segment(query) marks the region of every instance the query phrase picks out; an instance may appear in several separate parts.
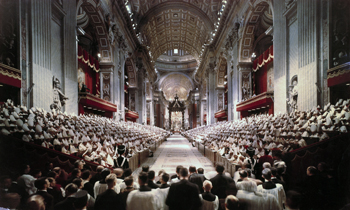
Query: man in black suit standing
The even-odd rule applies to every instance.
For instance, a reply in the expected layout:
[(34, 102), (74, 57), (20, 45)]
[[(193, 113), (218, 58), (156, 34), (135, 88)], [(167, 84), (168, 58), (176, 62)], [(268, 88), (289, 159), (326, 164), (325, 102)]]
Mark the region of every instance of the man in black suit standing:
[(117, 179), (115, 174), (111, 174), (106, 177), (106, 181), (108, 188), (106, 191), (97, 196), (95, 204), (95, 210), (112, 210), (116, 209), (122, 205), (121, 199), (120, 195), (115, 192), (114, 188), (117, 182)]
[(213, 186), (212, 191), (213, 194), (217, 195), (219, 199), (225, 199), (226, 197), (226, 190), (228, 186), (232, 183), (234, 184), (234, 180), (230, 177), (226, 176), (224, 173), (224, 166), (220, 164), (217, 164), (216, 169), (216, 170), (218, 174), (209, 181), (211, 181)]
[(75, 210), (74, 203), (75, 199), (75, 195), (78, 190), (78, 186), (72, 183), (69, 183), (65, 188), (66, 199), (60, 202), (55, 205), (54, 210)]
[(34, 183), (35, 187), (37, 188), (37, 192), (34, 194), (41, 195), (44, 199), (45, 205), (45, 209), (50, 210), (54, 209), (53, 208), (54, 200), (53, 196), (48, 193), (47, 190), (50, 184), (47, 178), (45, 177), (39, 177)]
[(278, 174), (277, 176), (277, 169), (274, 167), (272, 167), (270, 168), (272, 176), (271, 177), (271, 181), (276, 184), (282, 184), (285, 189), (285, 182), (277, 178)]
[(91, 172), (89, 170), (85, 170), (82, 174), (81, 177), (83, 180), (83, 190), (86, 190), (90, 195), (91, 196), (94, 198), (94, 185), (91, 183), (90, 182), (92, 175), (91, 177)]
[(152, 170), (148, 172), (148, 181), (147, 183), (148, 187), (152, 188), (150, 189), (156, 189), (160, 187), (158, 185), (154, 183), (155, 176), (155, 172)]
[(190, 182), (196, 184), (198, 187), (201, 193), (203, 193), (204, 192), (203, 187), (203, 182), (206, 180), (203, 174), (198, 174), (195, 166), (190, 166), (189, 169), (190, 174), (189, 179)]
[(188, 169), (183, 167), (180, 171), (180, 181), (176, 183), (174, 183), (170, 186), (168, 195), (166, 199), (166, 203), (169, 207), (170, 210), (189, 210), (193, 209), (195, 210), (199, 208), (202, 204), (199, 195), (199, 191), (198, 186), (192, 183), (187, 180), (189, 175), (188, 173)]

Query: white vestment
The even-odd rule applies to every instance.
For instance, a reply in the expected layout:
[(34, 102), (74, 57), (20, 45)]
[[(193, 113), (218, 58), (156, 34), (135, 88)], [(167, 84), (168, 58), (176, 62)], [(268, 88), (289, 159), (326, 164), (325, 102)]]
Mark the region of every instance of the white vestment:
[(258, 210), (256, 209), (263, 210), (281, 210), (276, 198), (273, 196), (269, 194), (265, 194), (265, 195), (259, 193), (248, 191), (242, 190), (238, 190), (236, 197), (247, 205), (247, 210)]
[(283, 185), (279, 184), (276, 184), (276, 188), (272, 189), (264, 189), (262, 186), (262, 185), (257, 186), (257, 192), (258, 192), (264, 195), (266, 194), (270, 194), (274, 196), (277, 200), (282, 210), (283, 206), (283, 205), (286, 201), (286, 197), (285, 192), (283, 188)]
[(202, 204), (201, 208), (199, 209), (204, 210), (218, 210), (219, 206), (219, 201), (218, 196), (214, 196), (217, 198), (213, 201), (209, 201), (205, 200), (202, 198), (202, 194), (199, 195), (199, 196), (201, 200)]
[[(94, 186), (94, 194), (97, 199), (97, 197), (98, 195), (104, 192), (108, 189), (108, 185), (105, 183), (100, 183), (100, 181), (97, 181)], [(120, 192), (120, 187), (119, 185), (115, 185), (114, 190), (118, 195)]]
[(19, 177), (18, 181), (18, 185), (22, 187), (26, 190), (29, 195), (36, 193), (37, 190), (35, 186), (34, 187), (34, 183), (36, 179), (32, 176), (28, 174), (23, 174), (23, 175)]
[(169, 208), (166, 204), (166, 199), (169, 191), (169, 187), (165, 188), (158, 188), (155, 190), (157, 194), (159, 201), (160, 206), (159, 206), (160, 208), (158, 209), (164, 210), (168, 210)]
[(127, 206), (127, 210), (158, 210), (160, 205), (159, 206), (159, 202), (160, 204), (158, 196), (155, 191), (156, 190), (148, 191), (144, 191), (134, 190), (129, 193), (126, 204)]

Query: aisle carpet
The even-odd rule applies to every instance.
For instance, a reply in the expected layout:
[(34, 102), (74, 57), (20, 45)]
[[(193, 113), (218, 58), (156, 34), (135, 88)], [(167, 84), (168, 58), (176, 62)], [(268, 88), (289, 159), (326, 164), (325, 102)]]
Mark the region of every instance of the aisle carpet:
[[(150, 170), (154, 170), (157, 174), (159, 170), (163, 169), (168, 173), (176, 173), (176, 165), (181, 165), (187, 168), (192, 165), (198, 168), (204, 168), (205, 173), (212, 171), (216, 171), (213, 165), (209, 159), (205, 157), (198, 151), (196, 147), (192, 147), (191, 143), (187, 139), (180, 135), (171, 135), (157, 150), (154, 154), (154, 157), (148, 158), (146, 162), (142, 165), (150, 165)], [(133, 175), (137, 175), (141, 171), (141, 167), (134, 171)]]

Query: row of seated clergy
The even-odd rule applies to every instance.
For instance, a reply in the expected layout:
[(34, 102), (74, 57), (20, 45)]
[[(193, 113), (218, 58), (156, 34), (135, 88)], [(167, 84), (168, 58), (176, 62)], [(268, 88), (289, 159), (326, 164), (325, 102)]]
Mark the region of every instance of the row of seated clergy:
[(206, 126), (202, 126), (182, 133), (191, 140), (196, 141), (224, 156), (232, 162), (238, 162), (240, 156), (247, 152), (247, 148), (253, 147), (255, 151), (254, 155), (258, 158), (263, 155), (265, 149), (270, 150), (276, 149), (286, 153), (298, 148), (306, 146), (310, 141), (311, 143), (328, 139), (332, 136), (338, 135), (343, 133), (347, 133), (350, 128), (350, 112), (349, 107), (350, 103), (350, 99), (344, 100), (340, 99), (335, 105), (328, 104), (322, 109), (318, 106), (312, 110), (306, 111), (296, 111), (289, 114), (288, 113), (275, 115), (256, 115), (239, 120), (218, 123)]
[(24, 106), (15, 106), (11, 100), (9, 100), (0, 106), (0, 125), (2, 134), (7, 135), (21, 136), (22, 140), (26, 142), (33, 142), (47, 148), (53, 148), (66, 154), (70, 155), (74, 154), (87, 160), (97, 162), (105, 166), (109, 166), (113, 165), (113, 159), (117, 153), (117, 145), (126, 145), (128, 158), (144, 150), (149, 150), (149, 147), (159, 141), (163, 140), (169, 133), (162, 129), (152, 126), (126, 122), (119, 122), (109, 118), (92, 115), (82, 115), (78, 116), (57, 112), (54, 110), (48, 112), (43, 109), (33, 107), (29, 110)]

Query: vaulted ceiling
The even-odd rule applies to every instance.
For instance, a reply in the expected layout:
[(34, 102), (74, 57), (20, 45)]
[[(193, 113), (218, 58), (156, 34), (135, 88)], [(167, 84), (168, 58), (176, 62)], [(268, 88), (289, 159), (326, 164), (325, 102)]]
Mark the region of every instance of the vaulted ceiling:
[(182, 74), (178, 73), (174, 73), (165, 77), (161, 83), (160, 87), (161, 89), (164, 93), (166, 100), (174, 100), (175, 95), (177, 94), (179, 98), (179, 100), (186, 100), (190, 91), (194, 88), (191, 79)]
[(211, 32), (213, 32), (215, 28), (214, 23), (217, 22), (218, 17), (218, 13), (221, 8), (222, 2), (221, 0), (129, 0), (131, 9), (134, 15), (133, 18), (137, 25), (136, 29), (138, 33), (140, 33), (144, 45), (148, 46), (154, 61), (166, 51), (176, 49), (182, 49), (187, 53), (192, 55), (195, 59), (199, 59), (203, 46), (208, 44), (211, 37)]

